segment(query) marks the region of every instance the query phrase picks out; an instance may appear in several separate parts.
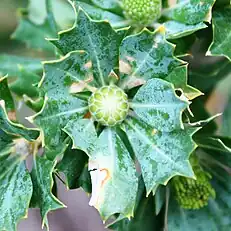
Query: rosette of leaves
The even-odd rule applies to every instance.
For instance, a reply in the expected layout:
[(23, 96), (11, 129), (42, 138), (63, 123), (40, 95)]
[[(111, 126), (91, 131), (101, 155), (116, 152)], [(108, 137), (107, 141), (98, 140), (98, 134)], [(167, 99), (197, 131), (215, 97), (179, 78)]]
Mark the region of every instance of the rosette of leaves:
[(168, 1), (150, 0), (142, 1), (144, 0), (123, 0), (119, 1), (115, 0), (102, 1), (98, 0), (91, 0), (87, 1), (83, 0), (73, 0), (77, 9), (80, 5), (93, 19), (100, 20), (109, 20), (113, 27), (118, 28), (131, 25), (135, 28), (139, 29), (147, 26), (151, 28), (157, 28), (159, 23), (163, 24), (166, 29), (166, 37), (169, 39), (177, 39), (191, 34), (207, 27), (205, 22), (211, 23), (211, 16), (212, 8), (215, 2), (214, 0), (198, 1), (179, 1), (175, 4), (169, 4)]
[[(39, 85), (45, 96), (45, 104), (39, 113), (29, 119), (41, 129), (45, 147), (45, 154), (51, 159), (58, 157), (66, 148), (65, 141), (68, 135), (72, 138), (73, 148), (83, 150), (89, 157), (89, 168), (92, 180), (92, 197), (90, 203), (98, 209), (103, 219), (107, 220), (113, 214), (120, 213), (127, 217), (133, 216), (138, 182), (137, 173), (134, 163), (139, 162), (147, 194), (154, 193), (158, 185), (165, 185), (175, 175), (194, 177), (189, 161), (189, 156), (196, 146), (191, 137), (198, 129), (183, 124), (182, 113), (189, 107), (189, 100), (201, 94), (197, 90), (187, 85), (186, 70), (187, 66), (173, 56), (174, 46), (166, 41), (162, 28), (153, 32), (146, 29), (138, 34), (126, 37), (129, 29), (114, 30), (107, 21), (93, 21), (81, 8), (77, 15), (76, 23), (71, 29), (59, 33), (59, 38), (49, 40), (56, 46), (63, 57), (59, 60), (44, 62), (44, 76)], [(179, 89), (183, 92), (181, 97), (177, 96), (174, 89)]]

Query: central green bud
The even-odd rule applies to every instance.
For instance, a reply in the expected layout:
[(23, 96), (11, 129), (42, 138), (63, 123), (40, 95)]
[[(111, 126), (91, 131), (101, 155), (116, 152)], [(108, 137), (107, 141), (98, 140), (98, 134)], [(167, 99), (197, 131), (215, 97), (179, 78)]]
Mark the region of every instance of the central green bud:
[(152, 23), (160, 16), (161, 10), (161, 0), (123, 0), (122, 2), (124, 13), (127, 19), (131, 20), (134, 24), (143, 25), (141, 26), (146, 26)]
[(129, 107), (128, 98), (124, 91), (121, 89), (115, 86), (105, 86), (95, 91), (89, 99), (89, 110), (93, 118), (97, 121), (103, 125), (108, 126), (114, 126), (117, 124), (121, 123), (126, 117), (128, 113)]

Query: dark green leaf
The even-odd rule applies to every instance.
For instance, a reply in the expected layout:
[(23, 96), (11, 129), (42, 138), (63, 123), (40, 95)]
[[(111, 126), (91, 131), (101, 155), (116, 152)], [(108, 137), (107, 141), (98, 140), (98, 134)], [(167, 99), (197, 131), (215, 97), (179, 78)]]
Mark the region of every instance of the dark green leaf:
[(34, 165), (31, 174), (33, 185), (33, 189), (34, 189), (31, 202), (31, 206), (35, 208), (40, 208), (40, 210), (42, 218), (42, 226), (47, 225), (48, 227), (47, 220), (47, 216), (48, 212), (62, 208), (66, 207), (52, 194), (53, 182), (52, 174), (54, 170), (55, 166), (55, 162), (50, 161), (43, 157), (36, 156), (34, 160)]
[(108, 22), (104, 21), (96, 22), (98, 21), (92, 21), (81, 9), (78, 13), (77, 23), (71, 30), (60, 33), (60, 37), (59, 40), (51, 40), (60, 50), (63, 54), (67, 54), (69, 52), (77, 50), (85, 50), (89, 54), (93, 69), (94, 76), (102, 86), (109, 82), (108, 77), (112, 70), (117, 70), (119, 65), (119, 50), (118, 48), (125, 34), (123, 33), (116, 33), (112, 28)]
[(20, 66), (22, 67), (19, 67), (19, 72), (16, 81), (10, 84), (10, 87), (11, 91), (15, 93), (16, 95), (21, 96), (26, 95), (30, 97), (37, 97), (39, 94), (38, 89), (36, 86), (40, 80), (41, 78), (40, 76), (34, 73), (29, 71), (24, 67)]
[(0, 128), (4, 131), (13, 135), (20, 137), (21, 136), (28, 140), (32, 141), (36, 139), (39, 135), (39, 133), (37, 130), (33, 129), (28, 129), (19, 124), (14, 123), (10, 121), (6, 113), (5, 106), (5, 104), (3, 100), (1, 100), (0, 103)]
[(231, 7), (227, 7), (229, 8), (223, 8), (219, 10), (214, 11), (213, 14), (213, 32), (214, 36), (213, 37), (213, 41), (207, 53), (209, 55), (220, 56), (224, 56), (228, 58), (231, 62), (231, 48), (230, 50), (231, 36), (230, 24), (231, 18)]
[(176, 175), (182, 175), (190, 177), (194, 176), (193, 172), (188, 159), (190, 154), (195, 148), (196, 146), (192, 139), (192, 134), (196, 131), (193, 129), (175, 130), (171, 132), (161, 132), (154, 129), (148, 125), (136, 119), (126, 120), (127, 124), (126, 127), (126, 131), (131, 144), (135, 152), (135, 154), (141, 166), (142, 173), (147, 191), (147, 195), (153, 190), (155, 191), (156, 187), (160, 184), (166, 185), (171, 178)]
[(66, 184), (69, 189), (75, 189), (80, 187), (84, 187), (82, 180), (82, 175), (85, 174), (85, 168), (87, 164), (88, 160), (87, 156), (83, 151), (79, 150), (73, 150), (70, 146), (65, 152), (63, 158), (57, 166), (57, 170), (64, 173), (66, 177)]
[(6, 105), (5, 104), (7, 112), (11, 112), (15, 110), (14, 100), (13, 99), (10, 91), (8, 86), (8, 82), (6, 77), (2, 77), (2, 79), (0, 76), (0, 100), (4, 100)]
[(29, 71), (36, 73), (41, 73), (42, 71), (42, 67), (41, 60), (33, 58), (16, 56), (8, 55), (1, 55), (0, 58), (0, 73), (1, 75), (5, 75), (7, 74), (14, 77), (19, 75), (18, 74), (20, 73), (20, 68), (19, 70), (18, 66), (22, 66), (25, 67), (26, 70)]
[(165, 40), (160, 27), (159, 31), (153, 33), (145, 29), (140, 33), (136, 35), (129, 36), (124, 39), (120, 48), (120, 53), (122, 61), (120, 67), (120, 71), (125, 75), (121, 76), (120, 86), (125, 89), (127, 88), (129, 89), (141, 85), (146, 81), (152, 78), (164, 78), (176, 67), (183, 63), (179, 60), (178, 60), (173, 56), (174, 46)]
[(163, 14), (169, 18), (185, 24), (194, 25), (205, 21), (206, 22), (210, 22), (211, 20), (211, 13), (212, 7), (215, 2), (215, 0), (204, 0), (206, 1), (200, 0), (190, 0), (192, 1), (186, 0), (182, 0), (172, 7), (167, 9)]
[[(31, 179), (29, 174), (25, 167), (24, 157), (16, 154), (15, 153), (5, 152), (2, 150), (0, 150), (0, 164), (1, 168), (0, 173), (0, 212), (1, 210), (0, 217), (0, 230), (3, 231), (5, 230), (10, 231), (16, 231), (16, 227), (18, 222), (26, 217), (28, 212), (28, 209), (33, 190), (32, 185)], [(1, 136), (0, 137), (0, 143), (1, 141)], [(1, 135), (1, 129), (0, 134)]]

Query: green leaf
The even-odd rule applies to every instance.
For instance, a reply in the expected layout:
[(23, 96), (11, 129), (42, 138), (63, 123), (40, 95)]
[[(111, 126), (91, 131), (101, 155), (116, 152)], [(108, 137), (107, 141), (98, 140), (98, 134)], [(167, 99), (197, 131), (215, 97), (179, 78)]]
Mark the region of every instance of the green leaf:
[(14, 123), (10, 121), (6, 113), (5, 104), (3, 100), (1, 100), (0, 103), (0, 128), (4, 131), (12, 135), (14, 135), (18, 137), (22, 137), (21, 136), (30, 141), (32, 141), (38, 138), (39, 134), (38, 130), (26, 128), (19, 124)]
[(187, 71), (188, 65), (183, 65), (181, 66), (176, 68), (164, 79), (166, 80), (173, 84), (175, 89), (181, 89), (186, 97), (191, 100), (203, 94), (198, 90), (195, 88), (188, 85), (187, 82), (188, 75)]
[(215, 0), (190, 0), (192, 1), (187, 0), (183, 0), (181, 1), (180, 1), (175, 5), (173, 7), (169, 8), (163, 12), (164, 15), (173, 20), (186, 24), (190, 25), (194, 25), (203, 22), (210, 22), (211, 20), (211, 12), (213, 5), (215, 2)]
[(222, 135), (226, 136), (231, 137), (231, 95), (230, 93), (229, 99), (223, 114), (222, 119)]
[(12, 146), (12, 144), (13, 138), (17, 138), (15, 136), (8, 134), (1, 129), (0, 130), (0, 150), (2, 150), (6, 148), (7, 149)]
[(181, 116), (183, 111), (188, 107), (189, 103), (180, 99), (175, 93), (174, 90), (173, 85), (163, 80), (159, 79), (151, 79), (144, 85), (140, 88), (135, 96), (132, 101), (131, 107), (139, 118), (141, 118), (145, 122), (152, 126), (156, 129), (162, 131), (171, 131), (177, 129), (183, 128)]
[(4, 100), (6, 105), (6, 108), (7, 112), (11, 112), (15, 110), (14, 100), (13, 99), (10, 91), (8, 86), (8, 82), (6, 77), (2, 77), (2, 79), (0, 76), (0, 100)]
[(10, 87), (11, 91), (15, 93), (16, 95), (21, 96), (26, 95), (30, 97), (37, 97), (39, 96), (38, 87), (36, 87), (36, 83), (37, 85), (40, 80), (42, 78), (38, 75), (34, 73), (29, 71), (24, 67), (20, 66), (19, 68), (19, 72), (16, 81), (10, 84)]
[(76, 10), (78, 10), (80, 6), (92, 19), (97, 20), (108, 20), (113, 28), (124, 27), (122, 26), (127, 26), (127, 24), (124, 18), (120, 16), (109, 11), (105, 10), (102, 9), (86, 3), (78, 1), (77, 0), (75, 6)]
[(133, 212), (135, 204), (136, 195), (138, 184), (138, 180), (136, 176), (136, 172), (134, 164), (125, 146), (120, 138), (113, 129), (107, 128), (101, 134), (95, 144), (94, 150), (90, 153), (89, 166), (89, 170), (91, 170), (92, 188), (92, 197), (89, 205), (95, 206), (99, 211), (103, 219), (103, 220), (107, 220), (110, 216), (116, 213), (122, 213), (125, 217), (129, 217), (133, 216)]
[(39, 25), (36, 24), (31, 21), (28, 17), (28, 12), (21, 12), (21, 19), (17, 28), (15, 32), (13, 33), (12, 38), (22, 42), (26, 43), (29, 48), (50, 52), (54, 52), (54, 47), (52, 44), (45, 40), (45, 38), (51, 38), (56, 36), (57, 31), (56, 29), (54, 20), (52, 15), (50, 13), (47, 17), (43, 24)]
[(78, 15), (77, 21), (74, 27), (68, 31), (64, 31), (59, 34), (59, 40), (51, 40), (52, 43), (57, 46), (62, 53), (65, 54), (72, 51), (79, 50), (85, 50), (89, 54), (92, 65), (94, 77), (99, 80), (100, 84), (104, 85), (109, 82), (108, 77), (112, 70), (117, 70), (119, 65), (119, 50), (118, 48), (125, 34), (126, 33), (118, 33), (114, 31), (108, 22), (104, 21), (96, 22), (98, 21), (93, 21), (81, 10), (79, 10)]
[(141, 121), (134, 118), (132, 119), (126, 120), (126, 132), (133, 148), (136, 156), (141, 166), (141, 169), (147, 192), (147, 196), (153, 189), (154, 191), (159, 184), (166, 185), (171, 178), (176, 175), (181, 175), (189, 177), (194, 177), (194, 175), (188, 159), (190, 154), (195, 148), (196, 146), (192, 139), (192, 134), (196, 131), (193, 129), (175, 130), (171, 132), (160, 132)]
[(155, 195), (155, 210), (157, 216), (161, 211), (165, 203), (166, 195), (166, 187), (161, 185), (157, 188)]
[[(18, 222), (22, 219), (27, 218), (28, 209), (33, 190), (32, 185), (31, 179), (29, 174), (25, 167), (24, 157), (19, 155), (15, 153), (5, 152), (2, 149), (0, 152), (0, 164), (1, 168), (0, 173), (0, 212), (1, 210), (0, 217), (0, 230), (5, 231), (3, 230), (12, 231), (16, 231), (16, 227)], [(1, 131), (0, 129), (0, 143), (1, 141)]]
[(166, 41), (161, 31), (162, 26), (161, 28), (153, 33), (145, 29), (139, 34), (129, 36), (124, 39), (121, 45), (120, 50), (120, 57), (122, 61), (120, 67), (120, 72), (124, 74), (121, 76), (121, 80), (119, 84), (121, 88), (128, 89), (141, 85), (146, 81), (152, 78), (164, 78), (176, 67), (182, 64), (182, 61), (176, 59), (173, 55), (174, 49), (173, 45)]
[(195, 25), (189, 25), (175, 21), (170, 20), (163, 24), (166, 29), (166, 38), (169, 39), (175, 39), (190, 35), (191, 34), (199, 30), (206, 28), (208, 26), (202, 22)]
[(97, 139), (97, 133), (96, 133), (93, 121), (88, 119), (79, 119), (75, 120), (72, 120), (68, 122), (68, 123), (63, 130), (72, 138), (74, 146), (74, 148), (83, 150), (85, 152), (89, 155), (91, 154), (89, 154), (94, 148), (94, 146)]
[[(218, 152), (222, 152), (231, 153), (231, 139), (221, 137), (217, 136), (210, 136), (206, 135), (208, 136), (195, 136), (194, 141), (195, 139), (195, 141), (199, 147), (205, 150), (210, 150)], [(230, 145), (227, 145), (225, 141), (226, 141), (229, 140)]]
[(46, 98), (44, 106), (40, 112), (36, 116), (31, 118), (42, 130), (44, 135), (45, 143), (46, 147), (51, 150), (55, 151), (57, 148), (62, 149), (61, 145), (66, 136), (62, 130), (66, 125), (68, 121), (76, 119), (84, 116), (88, 109), (87, 105), (88, 105), (87, 101), (78, 98), (73, 94), (71, 94), (73, 88), (80, 86), (85, 80), (89, 80), (89, 71), (87, 65), (85, 65), (88, 61), (88, 55), (84, 52), (75, 52), (68, 55), (64, 58), (60, 60), (48, 62), (44, 63), (44, 76), (42, 84), (41, 89), (46, 94)]
[(50, 161), (43, 157), (36, 156), (34, 160), (34, 165), (31, 174), (34, 189), (31, 202), (31, 206), (34, 208), (40, 208), (40, 210), (42, 218), (42, 226), (46, 225), (47, 226), (48, 226), (47, 221), (47, 214), (51, 211), (66, 207), (52, 194), (53, 183), (54, 184), (52, 176), (56, 163), (52, 161)]
[(209, 205), (201, 209), (197, 210), (186, 210), (181, 208), (173, 198), (170, 199), (169, 209), (167, 217), (168, 218), (167, 229), (173, 231), (199, 231), (203, 230), (216, 231), (225, 231), (229, 230), (231, 224), (230, 219), (231, 208), (231, 204), (229, 199), (231, 194), (231, 187), (230, 176), (223, 172), (219, 172), (219, 175), (215, 174), (214, 168), (210, 170), (212, 174), (214, 171), (214, 178), (212, 183), (214, 188), (216, 192), (216, 200), (209, 200)]
[(41, 73), (42, 71), (42, 67), (41, 60), (33, 58), (16, 56), (10, 55), (6, 55), (4, 54), (0, 56), (0, 75), (4, 75), (8, 74), (10, 76), (14, 76), (12, 77), (18, 76), (19, 72), (20, 74), (20, 69), (18, 69), (18, 66), (22, 66), (25, 67), (26, 70), (29, 71), (36, 73)]
[(137, 195), (135, 213), (134, 218), (130, 219), (130, 220), (126, 218), (122, 219), (123, 217), (120, 215), (118, 219), (110, 225), (109, 226), (110, 229), (118, 231), (139, 231), (143, 230), (148, 231), (156, 231), (160, 230), (160, 223), (154, 212), (155, 211), (154, 204), (154, 197), (151, 195), (147, 198), (145, 194), (145, 190), (142, 182), (139, 187), (139, 190)]
[(227, 8), (222, 8), (221, 10), (217, 10), (213, 12), (213, 41), (209, 48), (209, 50), (207, 53), (207, 55), (221, 56), (225, 56), (227, 58), (231, 61), (231, 52), (230, 48), (231, 38), (230, 24), (231, 18), (231, 8), (229, 7)]
[[(88, 157), (87, 156), (83, 151), (79, 150), (73, 150), (69, 145), (69, 147), (65, 152), (63, 158), (58, 164), (56, 168), (57, 168), (57, 170), (64, 173), (66, 177), (66, 184), (69, 190), (70, 189), (75, 189), (80, 187), (84, 187), (82, 180), (83, 175), (86, 174), (85, 169), (86, 166), (88, 161)], [(89, 182), (90, 180), (90, 176), (88, 172), (87, 171)]]

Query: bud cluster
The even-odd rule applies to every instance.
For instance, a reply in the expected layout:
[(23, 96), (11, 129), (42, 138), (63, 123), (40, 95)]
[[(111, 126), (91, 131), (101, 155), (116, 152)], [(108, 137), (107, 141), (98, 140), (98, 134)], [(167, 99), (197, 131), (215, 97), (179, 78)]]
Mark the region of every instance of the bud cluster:
[(89, 99), (89, 110), (93, 118), (97, 121), (103, 125), (108, 126), (114, 126), (117, 124), (122, 122), (126, 117), (128, 113), (129, 107), (128, 98), (124, 91), (121, 89), (115, 86), (104, 86), (99, 89), (95, 92), (92, 95)]
[(161, 10), (161, 1), (159, 0), (123, 0), (122, 3), (125, 16), (128, 20), (131, 20), (134, 24), (138, 24), (144, 26), (146, 26), (150, 24), (154, 21), (160, 16)]
[(174, 178), (173, 181), (173, 187), (174, 185), (176, 199), (182, 208), (187, 209), (199, 209), (208, 205), (208, 202), (210, 198), (215, 198), (216, 194), (210, 182), (211, 178), (212, 178), (210, 174), (209, 173), (204, 171), (200, 168), (195, 169), (194, 171), (197, 179), (196, 180), (184, 177), (179, 176)]

